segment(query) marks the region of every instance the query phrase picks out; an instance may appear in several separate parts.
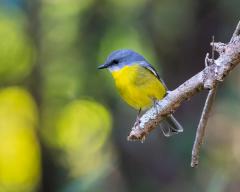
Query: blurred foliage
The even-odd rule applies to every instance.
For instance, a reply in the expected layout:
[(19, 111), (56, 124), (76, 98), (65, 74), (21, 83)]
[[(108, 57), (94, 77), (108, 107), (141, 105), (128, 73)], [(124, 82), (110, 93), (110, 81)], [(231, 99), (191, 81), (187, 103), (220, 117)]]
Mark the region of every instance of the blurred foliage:
[(111, 124), (111, 116), (107, 110), (103, 106), (96, 102), (85, 100), (76, 100), (65, 107), (60, 113), (56, 127), (56, 132), (55, 136), (56, 142), (56, 147), (63, 152), (62, 158), (60, 159), (60, 163), (69, 170), (70, 177), (75, 178), (81, 178), (80, 181), (84, 181), (82, 187), (84, 187), (84, 183), (96, 182), (104, 171), (104, 174), (110, 168), (111, 164), (110, 151), (105, 145), (110, 132)]
[(0, 47), (0, 61), (1, 65), (0, 70), (0, 83), (12, 83), (17, 82), (22, 80), (30, 73), (33, 66), (33, 61), (35, 57), (35, 51), (33, 45), (30, 40), (25, 33), (22, 25), (23, 21), (22, 18), (24, 17), (20, 14), (17, 14), (15, 19), (1, 12), (0, 15), (0, 36), (1, 40)]
[[(64, 152), (64, 156), (62, 160), (70, 170), (72, 176), (84, 176), (89, 174), (95, 170), (100, 168), (105, 164), (106, 158), (102, 152), (106, 140), (109, 135), (111, 126), (111, 116), (107, 110), (103, 106), (96, 102), (85, 100), (77, 100), (70, 103), (63, 108), (58, 118), (56, 126), (55, 134), (50, 137), (48, 142), (53, 142), (53, 136), (56, 143), (52, 146), (57, 148)], [(96, 160), (96, 156), (98, 157)]]
[(0, 90), (0, 162), (0, 191), (6, 192), (7, 191), (26, 192), (30, 192), (35, 190), (39, 182), (41, 173), (40, 158), (40, 151), (38, 142), (36, 136), (37, 114), (37, 110), (33, 99), (28, 92), (21, 88), (17, 87), (10, 87), (5, 89)]
[(211, 0), (197, 1), (185, 0), (181, 1), (153, 0), (86, 0), (1, 0), (0, 5), (0, 156), (0, 192), (42, 191), (46, 192), (107, 191), (121, 192), (126, 191), (136, 192), (147, 191), (191, 191), (239, 191), (240, 176), (237, 170), (240, 166), (239, 129), (239, 106), (240, 92), (237, 88), (240, 83), (239, 71), (235, 71), (219, 90), (218, 98), (214, 113), (209, 122), (209, 130), (201, 158), (201, 163), (198, 170), (189, 169), (189, 161), (194, 134), (205, 96), (200, 94), (178, 110), (177, 115), (185, 129), (184, 134), (166, 140), (156, 132), (151, 134), (144, 144), (126, 142), (126, 137), (135, 117), (135, 111), (122, 102), (115, 90), (111, 75), (106, 71), (99, 71), (95, 68), (102, 63), (110, 52), (117, 49), (126, 48), (132, 49), (144, 55), (149, 62), (158, 70), (171, 90), (203, 67), (203, 59), (209, 48), (209, 42), (212, 35), (216, 35), (217, 41), (228, 41), (239, 17), (240, 0)]

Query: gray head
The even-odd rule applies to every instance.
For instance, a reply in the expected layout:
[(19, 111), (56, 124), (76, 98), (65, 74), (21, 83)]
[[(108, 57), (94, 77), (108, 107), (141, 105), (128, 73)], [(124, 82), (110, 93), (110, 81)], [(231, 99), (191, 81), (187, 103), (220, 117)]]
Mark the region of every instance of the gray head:
[(125, 66), (127, 65), (131, 65), (137, 62), (140, 64), (141, 63), (147, 63), (147, 62), (144, 57), (137, 53), (131, 50), (127, 49), (120, 49), (122, 50), (117, 50), (112, 52), (108, 57), (103, 65), (99, 66), (98, 69), (108, 68), (110, 71), (114, 71), (120, 69)]

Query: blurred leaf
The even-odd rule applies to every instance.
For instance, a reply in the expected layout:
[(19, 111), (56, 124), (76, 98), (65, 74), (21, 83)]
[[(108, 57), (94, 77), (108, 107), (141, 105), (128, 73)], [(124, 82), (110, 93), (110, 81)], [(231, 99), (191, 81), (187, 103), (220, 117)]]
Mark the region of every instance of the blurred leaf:
[(84, 176), (85, 174), (89, 174), (96, 169), (101, 168), (105, 158), (102, 152), (102, 148), (106, 141), (111, 129), (111, 117), (109, 113), (103, 106), (98, 103), (92, 101), (84, 100), (78, 100), (73, 102), (68, 105), (63, 109), (56, 127), (57, 131), (56, 140), (57, 138), (58, 147), (62, 149), (66, 154), (65, 158), (67, 159), (68, 164), (70, 171), (73, 175), (78, 175)]
[[(32, 44), (26, 35), (23, 30), (22, 22), (19, 21), (23, 18), (19, 14), (18, 17), (11, 17), (5, 16), (1, 14), (0, 17), (0, 74), (0, 82), (13, 82), (21, 80), (27, 76), (30, 73), (35, 56), (35, 52), (34, 48)], [(17, 19), (19, 20), (13, 20)]]
[(39, 182), (40, 178), (40, 151), (38, 142), (36, 136), (35, 129), (37, 121), (37, 113), (35, 104), (32, 98), (29, 93), (22, 89), (17, 87), (10, 87), (0, 91), (0, 162), (0, 191), (5, 190), (3, 191), (20, 192), (29, 192), (35, 190)]
[[(4, 119), (11, 119), (11, 121), (8, 121), (8, 124), (12, 124), (13, 126), (14, 127), (19, 125), (20, 124), (26, 124), (28, 127), (29, 125), (33, 128), (35, 128), (38, 122), (38, 118), (37, 109), (36, 105), (31, 96), (28, 92), (23, 89), (19, 87), (11, 87), (4, 89), (0, 90), (0, 106), (1, 108), (0, 113), (0, 117)], [(6, 121), (0, 121), (0, 122), (1, 127), (2, 126), (6, 124), (1, 124)]]

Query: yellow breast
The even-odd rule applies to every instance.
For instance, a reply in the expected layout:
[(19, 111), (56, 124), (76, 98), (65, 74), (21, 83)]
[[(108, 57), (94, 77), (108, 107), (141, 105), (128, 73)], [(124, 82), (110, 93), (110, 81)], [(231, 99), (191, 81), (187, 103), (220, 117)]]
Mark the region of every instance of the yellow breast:
[(165, 88), (158, 78), (151, 72), (147, 69), (137, 64), (129, 66), (126, 66), (119, 70), (112, 72), (113, 77), (115, 81), (116, 86), (119, 91), (121, 96), (128, 104), (136, 109), (140, 109), (140, 108), (144, 109), (149, 107), (153, 104), (153, 100), (155, 99), (159, 100), (163, 98), (166, 93), (166, 89)]

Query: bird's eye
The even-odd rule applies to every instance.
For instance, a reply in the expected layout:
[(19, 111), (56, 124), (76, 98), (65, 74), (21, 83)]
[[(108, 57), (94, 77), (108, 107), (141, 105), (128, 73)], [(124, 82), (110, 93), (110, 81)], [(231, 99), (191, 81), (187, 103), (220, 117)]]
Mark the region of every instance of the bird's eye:
[(118, 64), (118, 60), (113, 60), (112, 63), (114, 64)]

